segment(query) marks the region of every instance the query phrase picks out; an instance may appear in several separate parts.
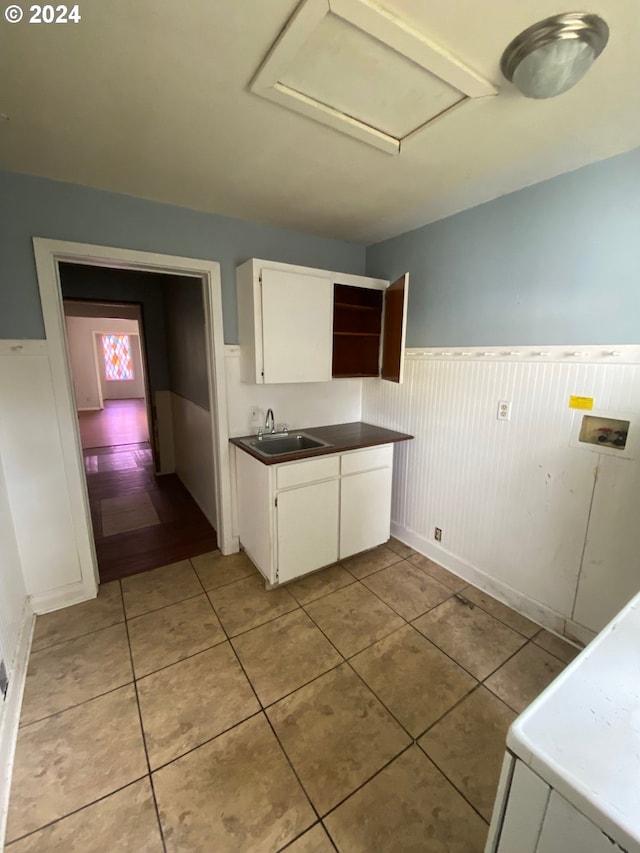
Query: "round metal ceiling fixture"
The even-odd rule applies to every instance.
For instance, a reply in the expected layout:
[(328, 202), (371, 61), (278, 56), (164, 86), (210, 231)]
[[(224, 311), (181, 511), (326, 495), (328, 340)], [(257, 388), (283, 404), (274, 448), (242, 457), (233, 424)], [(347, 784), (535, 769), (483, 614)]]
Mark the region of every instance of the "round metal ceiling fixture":
[(502, 55), (501, 70), (506, 79), (513, 83), (525, 97), (541, 99), (552, 97), (563, 93), (574, 86), (583, 77), (606, 46), (610, 31), (604, 20), (594, 14), (575, 12), (557, 15), (538, 22), (525, 30), (512, 40)]

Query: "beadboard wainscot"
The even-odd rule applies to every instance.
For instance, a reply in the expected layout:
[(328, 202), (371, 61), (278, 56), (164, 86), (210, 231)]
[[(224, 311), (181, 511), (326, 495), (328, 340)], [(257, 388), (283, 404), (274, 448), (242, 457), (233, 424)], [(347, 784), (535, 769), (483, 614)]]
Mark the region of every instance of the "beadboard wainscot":
[[(0, 848), (2, 848), (5, 831), (11, 774), (18, 730), (20, 709), (26, 676), (34, 619), (23, 576), (20, 552), (5, 475), (4, 452), (0, 447), (0, 657), (6, 682), (1, 685), (0, 696)], [(11, 351), (3, 344), (0, 354)], [(2, 405), (6, 405), (4, 393)]]
[[(366, 379), (363, 384), (362, 421), (414, 434), (415, 440), (397, 446), (392, 504), (392, 534), (434, 560), (556, 632), (587, 643), (640, 588), (640, 346), (577, 346), (407, 348), (405, 383), (398, 386)], [(583, 414), (624, 418), (631, 422), (626, 447), (623, 451), (580, 443), (577, 438)], [(593, 412), (568, 407), (570, 394), (594, 399)], [(511, 401), (511, 420), (497, 420), (498, 401)], [(434, 527), (442, 529), (442, 542), (435, 542)]]

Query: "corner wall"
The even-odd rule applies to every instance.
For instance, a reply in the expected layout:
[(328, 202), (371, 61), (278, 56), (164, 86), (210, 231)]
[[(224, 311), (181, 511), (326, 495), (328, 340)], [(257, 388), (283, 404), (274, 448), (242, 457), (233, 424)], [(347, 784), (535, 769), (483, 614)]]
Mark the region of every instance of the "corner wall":
[(410, 277), (407, 346), (459, 346), (601, 344), (634, 344), (640, 342), (638, 320), (640, 309), (640, 148), (540, 183), (367, 248), (367, 274), (393, 280), (409, 269)]

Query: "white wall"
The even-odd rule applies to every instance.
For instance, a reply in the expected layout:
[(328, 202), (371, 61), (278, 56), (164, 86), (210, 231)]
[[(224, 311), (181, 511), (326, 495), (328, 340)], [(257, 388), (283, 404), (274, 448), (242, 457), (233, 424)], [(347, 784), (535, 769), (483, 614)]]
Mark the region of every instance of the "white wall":
[(213, 527), (217, 528), (212, 428), (210, 411), (170, 391), (171, 397), (172, 429), (173, 437), (173, 452), (175, 472), (196, 502)]
[[(229, 345), (225, 347), (225, 366), (228, 400), (228, 424), (230, 436), (234, 437), (256, 432), (258, 426), (263, 426), (267, 409), (273, 409), (277, 424), (285, 423), (291, 428), (301, 429), (317, 426), (361, 420), (362, 379), (343, 379), (322, 383), (260, 385), (240, 382), (239, 346)], [(251, 423), (249, 409), (255, 406), (259, 410), (258, 423)]]
[[(71, 369), (77, 406), (79, 410), (96, 409), (100, 408), (99, 380), (101, 383), (103, 399), (139, 398), (144, 397), (144, 378), (137, 321), (128, 319), (66, 316), (65, 321)], [(134, 379), (114, 382), (104, 379), (104, 363), (99, 339), (94, 345), (94, 332), (136, 335), (132, 339), (132, 357), (134, 373)]]
[(22, 571), (15, 530), (6, 486), (3, 463), (0, 457), (0, 634), (0, 659), (4, 660), (11, 681), (14, 660), (21, 628), (27, 608), (27, 596)]
[(35, 597), (78, 586), (78, 598), (82, 593), (82, 575), (74, 528), (74, 520), (68, 486), (48, 356), (45, 340), (44, 341), (2, 342), (0, 354), (0, 441), (6, 485), (21, 562), (26, 593)]
[[(414, 547), (507, 601), (553, 629), (588, 638), (616, 613), (640, 587), (640, 492), (638, 488), (640, 444), (640, 348), (612, 346), (621, 356), (598, 355), (606, 348), (543, 348), (547, 356), (534, 356), (532, 348), (509, 348), (523, 355), (511, 357), (489, 347), (466, 356), (442, 354), (443, 350), (408, 351), (404, 386), (366, 379), (363, 388), (363, 420), (412, 433), (416, 439), (396, 447), (392, 520), (395, 533)], [(595, 397), (595, 412), (631, 416), (629, 447), (633, 460), (570, 445), (582, 413), (568, 407), (569, 394)], [(497, 401), (512, 400), (512, 421), (496, 421)], [(442, 528), (442, 543), (434, 541), (434, 527)], [(575, 350), (590, 353), (583, 356), (570, 355)]]

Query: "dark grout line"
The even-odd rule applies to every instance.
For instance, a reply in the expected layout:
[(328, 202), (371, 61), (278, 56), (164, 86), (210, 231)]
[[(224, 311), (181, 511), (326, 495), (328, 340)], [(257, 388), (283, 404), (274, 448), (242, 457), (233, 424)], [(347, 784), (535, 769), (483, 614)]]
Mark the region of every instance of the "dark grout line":
[[(65, 644), (100, 632), (124, 623), (126, 620), (124, 616), (124, 608), (123, 611), (123, 618), (109, 625), (93, 629), (71, 637), (53, 642), (49, 644), (36, 649), (31, 647), (29, 658), (30, 661), (33, 656)], [(36, 614), (36, 622), (40, 616)], [(48, 614), (41, 614), (42, 617)], [(71, 605), (72, 607), (77, 605)], [(84, 603), (88, 602), (80, 602)]]
[(46, 823), (36, 829), (22, 835), (7, 842), (6, 847), (8, 848), (18, 842), (35, 835), (44, 830), (59, 823), (67, 818), (79, 813), (98, 803), (99, 803), (124, 790), (144, 780), (148, 779), (148, 774), (145, 774), (88, 803), (81, 806), (65, 814), (60, 817)]
[(465, 794), (453, 781), (427, 752), (418, 744), (416, 744), (426, 757), (457, 792), (481, 819), (488, 829), (489, 823), (467, 796)]
[(387, 761), (370, 776), (368, 777), (360, 784), (322, 815), (322, 822), (348, 800), (380, 774), (405, 753), (415, 746), (412, 740), (396, 754)]
[(259, 708), (216, 734), (189, 748), (165, 762), (151, 769), (149, 774), (151, 777), (160, 771), (177, 762), (206, 745), (231, 732), (257, 716), (264, 715), (264, 709)]
[(19, 731), (27, 728), (51, 718), (65, 713), (76, 708), (81, 707), (97, 699), (102, 698), (126, 687), (134, 685), (135, 679), (132, 672), (132, 679), (99, 694), (93, 695), (86, 699), (45, 715), (36, 720), (32, 720), (27, 723), (19, 724)]
[[(160, 815), (151, 768), (147, 744), (141, 709), (137, 682), (134, 675), (134, 686), (135, 696), (141, 735), (147, 766), (148, 775), (160, 834), (164, 853), (167, 853), (167, 848), (166, 841)], [(128, 625), (125, 621), (130, 660), (132, 671), (135, 673)]]

